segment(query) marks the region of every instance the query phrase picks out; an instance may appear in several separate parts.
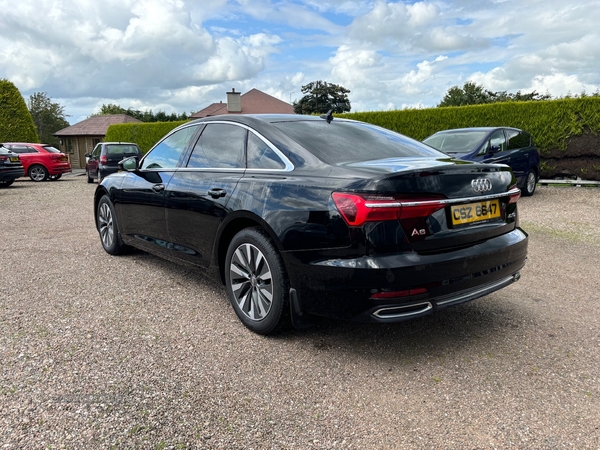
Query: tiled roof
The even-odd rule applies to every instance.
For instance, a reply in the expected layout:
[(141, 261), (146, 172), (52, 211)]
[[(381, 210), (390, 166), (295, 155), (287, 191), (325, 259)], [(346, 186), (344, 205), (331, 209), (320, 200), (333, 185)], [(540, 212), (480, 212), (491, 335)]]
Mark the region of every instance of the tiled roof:
[[(294, 114), (293, 106), (268, 94), (256, 89), (253, 89), (240, 96), (241, 108), (241, 114), (261, 114), (266, 113), (279, 114)], [(240, 112), (227, 112), (227, 103), (214, 103), (192, 115), (191, 118), (199, 118), (224, 114), (240, 114)]]
[(111, 115), (101, 115), (93, 116), (78, 123), (58, 131), (54, 133), (54, 136), (80, 136), (84, 135), (91, 136), (104, 136), (106, 133), (109, 126), (113, 124), (136, 122), (141, 122), (140, 120), (125, 114), (115, 114)]

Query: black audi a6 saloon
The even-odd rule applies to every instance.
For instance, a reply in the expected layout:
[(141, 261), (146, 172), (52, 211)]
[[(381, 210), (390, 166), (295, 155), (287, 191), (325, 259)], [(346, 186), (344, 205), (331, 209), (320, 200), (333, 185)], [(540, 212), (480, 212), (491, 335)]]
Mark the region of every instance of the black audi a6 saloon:
[(191, 121), (170, 132), (141, 158), (133, 157), (121, 161), (121, 171), (104, 179), (96, 190), (94, 200), (96, 226), (104, 249), (113, 256), (134, 247), (172, 260), (199, 267), (224, 282), (231, 304), (242, 323), (256, 333), (269, 334), (289, 324), (300, 326), (319, 315), (348, 320), (387, 323), (417, 317), (489, 294), (518, 280), (526, 259), (528, 238), (518, 223), (517, 201), (521, 195), (509, 166), (468, 162), (452, 158), (428, 146), (397, 133), (366, 123), (334, 118), (330, 114), (319, 117), (295, 115), (223, 115)]

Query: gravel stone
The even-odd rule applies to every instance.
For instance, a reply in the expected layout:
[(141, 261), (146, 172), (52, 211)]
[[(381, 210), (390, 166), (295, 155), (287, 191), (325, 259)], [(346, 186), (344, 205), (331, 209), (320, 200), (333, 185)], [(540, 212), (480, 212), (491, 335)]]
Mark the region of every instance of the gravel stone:
[(0, 406), (0, 444), (2, 449), (79, 449), (110, 448), (177, 449), (600, 449), (600, 189), (539, 186), (533, 197), (519, 200), (521, 226), (530, 234), (529, 258), (519, 282), (486, 297), (424, 318), (393, 325), (369, 325), (322, 320), (314, 328), (265, 337), (251, 333), (238, 320), (228, 302), (224, 288), (195, 271), (138, 251), (118, 258), (104, 253), (95, 229), (92, 202), (94, 186), (77, 172), (54, 182), (35, 183), (23, 178), (0, 192)]

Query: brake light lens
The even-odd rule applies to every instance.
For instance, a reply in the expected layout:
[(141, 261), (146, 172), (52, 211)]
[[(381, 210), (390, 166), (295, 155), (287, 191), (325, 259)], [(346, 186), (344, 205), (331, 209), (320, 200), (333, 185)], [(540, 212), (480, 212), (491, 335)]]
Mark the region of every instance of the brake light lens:
[(411, 218), (426, 217), (438, 210), (445, 208), (445, 204), (438, 200), (398, 199), (389, 196), (369, 195), (364, 195), (334, 192), (332, 195), (334, 202), (338, 210), (346, 222), (350, 226), (361, 226), (367, 222), (395, 220), (399, 220)]
[(4, 161), (8, 160), (8, 157), (6, 156), (0, 156), (0, 161)]
[(108, 161), (107, 155), (102, 155), (100, 158), (100, 163), (105, 165), (109, 162)]
[(509, 199), (509, 204), (517, 202), (521, 195), (521, 193), (520, 189), (518, 189), (516, 185), (515, 185), (511, 187), (510, 191), (516, 190), (516, 192), (515, 193), (511, 193)]

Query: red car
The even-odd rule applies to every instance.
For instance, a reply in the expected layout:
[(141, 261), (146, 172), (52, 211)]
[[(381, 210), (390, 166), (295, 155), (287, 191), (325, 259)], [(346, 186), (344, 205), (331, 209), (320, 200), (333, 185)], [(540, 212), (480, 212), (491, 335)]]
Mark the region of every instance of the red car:
[(3, 146), (15, 153), (19, 155), (22, 164), (25, 172), (33, 181), (57, 180), (65, 173), (71, 173), (71, 166), (67, 156), (59, 150), (47, 144), (25, 143), (4, 143)]

